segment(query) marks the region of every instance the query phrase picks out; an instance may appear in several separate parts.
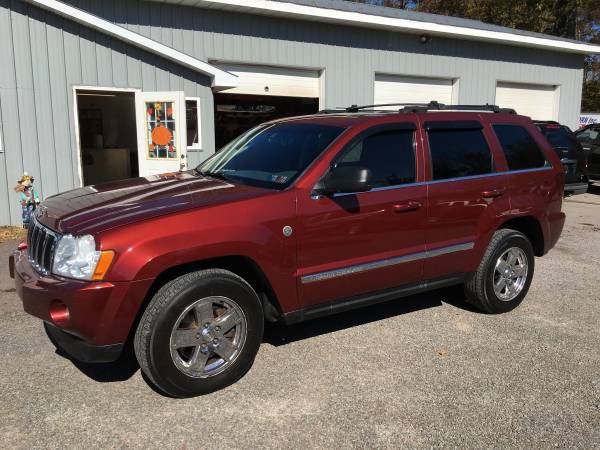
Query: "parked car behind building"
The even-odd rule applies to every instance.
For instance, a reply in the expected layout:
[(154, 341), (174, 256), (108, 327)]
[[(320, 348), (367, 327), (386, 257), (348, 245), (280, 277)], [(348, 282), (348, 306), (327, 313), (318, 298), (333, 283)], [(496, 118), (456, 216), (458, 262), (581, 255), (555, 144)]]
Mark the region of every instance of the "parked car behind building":
[(535, 121), (537, 126), (552, 146), (560, 159), (565, 170), (565, 195), (572, 195), (587, 193), (588, 185), (588, 180), (586, 160), (585, 154), (583, 148), (571, 130), (566, 126), (554, 121)]

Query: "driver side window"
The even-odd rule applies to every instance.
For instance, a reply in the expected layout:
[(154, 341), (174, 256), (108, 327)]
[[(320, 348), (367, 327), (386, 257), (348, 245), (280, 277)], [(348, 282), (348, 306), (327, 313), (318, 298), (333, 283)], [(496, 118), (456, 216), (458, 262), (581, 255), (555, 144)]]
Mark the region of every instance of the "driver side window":
[(387, 130), (366, 137), (352, 144), (342, 152), (335, 167), (350, 166), (368, 168), (371, 172), (373, 188), (383, 187), (414, 183), (416, 179), (415, 154), (413, 140), (414, 130)]

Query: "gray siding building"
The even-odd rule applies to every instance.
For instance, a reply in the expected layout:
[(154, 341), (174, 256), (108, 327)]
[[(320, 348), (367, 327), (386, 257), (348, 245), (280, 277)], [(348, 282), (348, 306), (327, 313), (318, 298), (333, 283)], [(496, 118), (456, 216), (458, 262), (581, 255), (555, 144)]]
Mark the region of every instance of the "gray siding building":
[(230, 139), (265, 120), (355, 104), (430, 102), (473, 104), (491, 103), (513, 108), (536, 119), (554, 119), (576, 128), (579, 119), (584, 54), (600, 52), (600, 48), (580, 42), (503, 28), (472, 21), (332, 0), (175, 0), (153, 1), (131, 0), (0, 0), (0, 224), (19, 224), (21, 211), (13, 186), (25, 170), (35, 177), (35, 186), (42, 198), (79, 186), (137, 176), (150, 176), (197, 165)]

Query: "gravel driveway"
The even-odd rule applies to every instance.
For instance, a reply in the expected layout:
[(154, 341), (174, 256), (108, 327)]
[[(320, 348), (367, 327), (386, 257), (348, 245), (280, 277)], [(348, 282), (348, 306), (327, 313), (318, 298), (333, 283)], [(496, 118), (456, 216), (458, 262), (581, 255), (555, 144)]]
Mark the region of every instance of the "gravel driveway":
[(86, 366), (57, 355), (43, 332), (41, 322), (24, 314), (7, 273), (7, 258), (15, 243), (0, 244), (0, 448), (176, 448), (180, 449), (235, 448), (379, 448), (383, 447), (438, 448), (545, 448), (549, 447), (600, 448), (600, 189), (565, 202), (567, 225), (558, 246), (545, 257), (536, 260), (536, 272), (530, 293), (520, 308), (506, 315), (490, 316), (473, 311), (463, 303), (461, 289), (446, 289), (291, 327), (270, 327), (252, 370), (239, 382), (219, 393), (183, 401), (166, 398), (149, 389), (136, 366), (114, 365)]

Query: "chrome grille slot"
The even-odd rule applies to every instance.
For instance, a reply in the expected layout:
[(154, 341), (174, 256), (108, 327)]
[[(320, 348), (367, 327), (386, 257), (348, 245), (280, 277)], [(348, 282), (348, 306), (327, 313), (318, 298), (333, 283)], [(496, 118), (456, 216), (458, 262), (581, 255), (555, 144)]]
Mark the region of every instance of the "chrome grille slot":
[(34, 269), (47, 276), (50, 272), (53, 258), (54, 246), (57, 240), (58, 235), (46, 227), (42, 225), (34, 218), (32, 218), (27, 237), (28, 248), (27, 249), (29, 261)]

